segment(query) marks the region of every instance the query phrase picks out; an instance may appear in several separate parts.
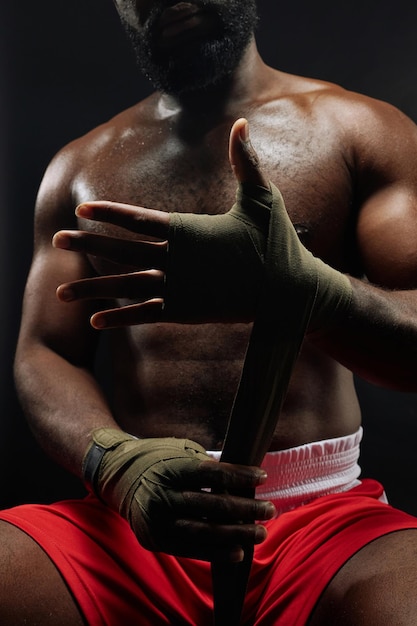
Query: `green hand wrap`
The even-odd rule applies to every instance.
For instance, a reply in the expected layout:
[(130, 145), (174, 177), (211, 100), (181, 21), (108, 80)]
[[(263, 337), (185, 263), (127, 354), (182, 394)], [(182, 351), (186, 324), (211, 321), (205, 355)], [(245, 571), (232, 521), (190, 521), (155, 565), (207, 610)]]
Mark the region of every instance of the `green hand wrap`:
[(267, 272), (267, 281), (270, 299), (278, 299), (280, 306), (276, 324), (285, 323), (296, 307), (313, 297), (310, 329), (319, 329), (331, 322), (335, 313), (348, 307), (351, 299), (352, 289), (348, 278), (311, 254), (301, 243), (288, 215), (281, 194), (272, 183), (269, 189), (248, 184), (243, 184), (238, 187), (236, 203), (230, 211), (223, 215), (204, 215), (177, 213), (170, 213), (170, 226), (165, 311), (167, 319), (180, 322), (249, 321), (255, 318)]
[(159, 537), (163, 537), (170, 519), (175, 519), (175, 512), (184, 502), (182, 491), (192, 484), (192, 476), (202, 461), (210, 460), (204, 449), (198, 444), (188, 439), (162, 438), (137, 439), (116, 429), (104, 428), (93, 431), (93, 442), (86, 453), (83, 463), (83, 473), (87, 482), (92, 482), (93, 489), (103, 501), (121, 514), (129, 523), (137, 538), (144, 547), (153, 550), (161, 549)]
[[(253, 319), (262, 284), (264, 257), (270, 213), (268, 204), (260, 193), (260, 200), (245, 194), (241, 185), (237, 192), (237, 202), (228, 213), (216, 215), (177, 213), (170, 213), (170, 225), (165, 304), (165, 312), (167, 316), (184, 322), (235, 321), (237, 317), (243, 321), (249, 321)], [(264, 189), (264, 195), (269, 196), (269, 192)]]

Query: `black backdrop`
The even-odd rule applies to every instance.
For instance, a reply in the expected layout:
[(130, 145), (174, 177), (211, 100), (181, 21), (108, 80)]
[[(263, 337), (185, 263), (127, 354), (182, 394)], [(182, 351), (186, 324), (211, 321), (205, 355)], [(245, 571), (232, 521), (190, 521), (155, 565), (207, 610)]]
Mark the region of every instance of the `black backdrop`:
[[(149, 93), (149, 85), (137, 73), (129, 46), (120, 26), (111, 0), (2, 0), (0, 8), (0, 198), (1, 214), (0, 245), (0, 280), (1, 288), (0, 327), (0, 507), (26, 501), (44, 501), (84, 493), (79, 484), (46, 459), (33, 440), (20, 410), (13, 385), (12, 362), (19, 322), (22, 293), (32, 254), (32, 213), (37, 188), (48, 161), (61, 146)], [(258, 33), (258, 45), (266, 61), (282, 70), (333, 81), (350, 89), (392, 102), (417, 122), (416, 39), (417, 5), (406, 1), (320, 0), (293, 0), (288, 5), (274, 0), (259, 0), (261, 23)], [(364, 415), (365, 433), (362, 458), (363, 475), (374, 476), (384, 481), (391, 502), (417, 515), (416, 469), (417, 396), (377, 389), (358, 379), (357, 384)]]

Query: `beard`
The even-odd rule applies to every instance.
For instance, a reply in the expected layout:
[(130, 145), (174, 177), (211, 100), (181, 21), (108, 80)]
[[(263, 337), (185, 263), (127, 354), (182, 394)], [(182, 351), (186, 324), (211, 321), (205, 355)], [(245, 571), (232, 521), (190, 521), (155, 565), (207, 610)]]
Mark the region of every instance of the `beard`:
[(159, 0), (153, 4), (142, 30), (136, 29), (121, 16), (121, 20), (131, 42), (138, 65), (141, 71), (151, 82), (156, 89), (175, 96), (201, 91), (214, 86), (221, 85), (235, 70), (250, 42), (258, 20), (255, 0), (193, 0), (193, 4), (211, 12), (215, 19), (213, 29), (201, 36), (166, 47), (158, 45), (157, 30), (157, 22), (165, 9), (176, 4), (171, 0)]

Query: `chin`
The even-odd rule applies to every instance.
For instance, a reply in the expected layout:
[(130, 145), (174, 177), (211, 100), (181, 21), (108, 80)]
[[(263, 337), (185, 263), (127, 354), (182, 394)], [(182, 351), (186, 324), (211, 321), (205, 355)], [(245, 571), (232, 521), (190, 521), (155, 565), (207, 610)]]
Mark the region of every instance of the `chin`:
[(243, 48), (237, 50), (232, 42), (225, 40), (217, 40), (206, 43), (199, 44), (198, 49), (191, 47), (184, 52), (151, 63), (142, 64), (142, 70), (156, 89), (174, 96), (203, 92), (227, 84), (228, 80), (238, 66), (249, 43)]

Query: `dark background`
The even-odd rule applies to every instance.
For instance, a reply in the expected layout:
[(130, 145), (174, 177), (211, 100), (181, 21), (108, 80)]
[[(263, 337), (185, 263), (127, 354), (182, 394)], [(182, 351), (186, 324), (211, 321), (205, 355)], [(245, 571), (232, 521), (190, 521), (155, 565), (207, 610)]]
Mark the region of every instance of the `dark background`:
[[(46, 459), (30, 435), (18, 403), (13, 386), (12, 363), (20, 316), (21, 298), (32, 252), (32, 211), (38, 186), (47, 163), (60, 147), (149, 93), (150, 87), (137, 73), (131, 52), (110, 0), (2, 0), (0, 8), (0, 279), (1, 283), (0, 332), (0, 507), (26, 501), (48, 501), (84, 492), (79, 484)], [(261, 23), (258, 33), (258, 45), (266, 61), (282, 70), (332, 81), (354, 90), (391, 102), (417, 121), (417, 39), (415, 35), (417, 3), (376, 1), (293, 0), (290, 4), (273, 0), (259, 0)], [(357, 380), (364, 415), (365, 435), (362, 458), (363, 475), (376, 477), (384, 482), (391, 502), (417, 515), (416, 484), (417, 396), (377, 389)]]

